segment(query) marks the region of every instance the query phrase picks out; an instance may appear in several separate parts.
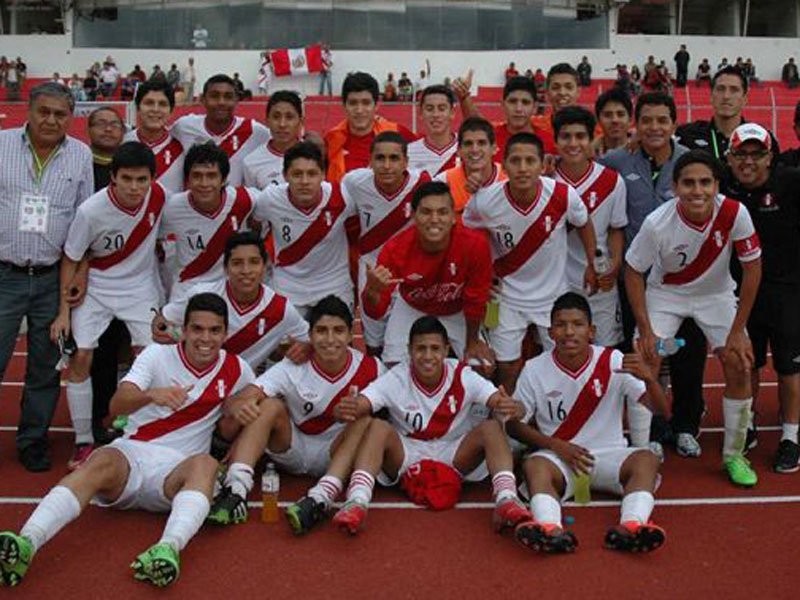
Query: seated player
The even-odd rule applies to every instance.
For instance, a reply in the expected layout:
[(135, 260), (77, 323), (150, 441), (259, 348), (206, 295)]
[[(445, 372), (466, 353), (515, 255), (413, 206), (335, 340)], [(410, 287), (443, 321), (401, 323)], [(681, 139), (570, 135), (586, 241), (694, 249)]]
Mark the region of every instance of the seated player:
[[(227, 240), (223, 259), (225, 278), (214, 283), (199, 284), (190, 289), (187, 298), (203, 292), (212, 292), (223, 298), (228, 306), (229, 323), (223, 348), (243, 358), (255, 372), (260, 372), (273, 352), (286, 350), (288, 355), (299, 361), (306, 353), (302, 346), (308, 343), (308, 324), (289, 301), (262, 283), (268, 264), (268, 256), (258, 235), (253, 232), (233, 233)], [(174, 343), (181, 316), (185, 311), (186, 301), (175, 300), (166, 305), (153, 320), (151, 327), (154, 341), (167, 344)]]
[[(743, 454), (752, 401), (750, 370), (754, 362), (752, 346), (745, 329), (758, 289), (761, 273), (760, 244), (749, 213), (743, 205), (719, 194), (719, 165), (711, 155), (701, 150), (692, 150), (681, 156), (675, 163), (673, 178), (676, 199), (666, 203), (648, 215), (626, 254), (625, 283), (646, 360), (656, 358), (656, 338), (673, 338), (684, 319), (693, 318), (722, 362), (725, 381), (723, 400), (724, 433), (723, 461), (730, 480), (735, 484), (749, 487), (757, 484), (757, 475)], [(738, 305), (729, 268), (730, 258), (734, 247), (743, 272)], [(644, 274), (649, 271), (646, 292)]]
[(160, 541), (138, 556), (131, 565), (135, 578), (162, 587), (174, 582), (180, 573), (179, 554), (200, 528), (208, 512), (218, 463), (208, 455), (213, 428), (222, 411), (223, 401), (255, 379), (245, 361), (220, 349), (226, 333), (227, 311), (224, 300), (212, 294), (202, 294), (191, 298), (186, 309), (183, 340), (176, 346), (151, 345), (137, 358), (112, 399), (111, 413), (128, 415), (128, 422), (122, 437), (93, 453), (83, 466), (63, 479), (47, 494), (17, 535), (8, 531), (0, 533), (0, 585), (19, 585), (36, 553), (67, 524), (76, 519), (93, 498), (98, 505), (124, 510), (135, 509), (170, 513)]
[(53, 341), (71, 330), (78, 349), (70, 358), (67, 391), (67, 400), (76, 438), (76, 449), (67, 467), (74, 469), (85, 461), (94, 448), (92, 429), (92, 413), (93, 397), (90, 375), (93, 353), (99, 338), (114, 317), (125, 323), (130, 335), (135, 352), (150, 342), (150, 309), (160, 305), (155, 249), (157, 233), (166, 199), (165, 189), (154, 182), (155, 158), (150, 149), (140, 142), (125, 142), (114, 154), (111, 165), (111, 183), (81, 204), (70, 227), (65, 244), (60, 276), (62, 289), (68, 289), (82, 260), (88, 258), (89, 266), (87, 292), (84, 301), (71, 312), (64, 293), (58, 315), (51, 327)]
[(343, 482), (349, 476), (356, 450), (369, 421), (366, 417), (347, 425), (334, 421), (333, 410), (344, 398), (363, 389), (384, 371), (381, 362), (350, 347), (352, 340), (352, 313), (343, 301), (329, 295), (312, 308), (309, 315), (312, 352), (310, 360), (299, 365), (286, 359), (270, 369), (233, 399), (227, 412), (229, 418), (223, 429), (233, 430), (240, 426), (222, 491), (215, 500), (209, 516), (211, 522), (222, 525), (241, 523), (247, 520), (246, 498), (253, 485), (253, 467), (265, 451), (278, 466), (292, 474), (306, 474), (321, 478), (304, 497), (287, 509), (286, 517), (294, 533), (300, 536), (322, 520), (342, 490)]
[(414, 170), (426, 171), (433, 176), (455, 166), (457, 155), (457, 137), (453, 130), (453, 121), (455, 117), (455, 110), (456, 98), (451, 88), (444, 85), (431, 85), (422, 90), (419, 100), (420, 119), (425, 136), (408, 144), (409, 167)]
[[(517, 497), (512, 455), (500, 421), (521, 416), (522, 406), (463, 363), (447, 358), (449, 347), (447, 330), (436, 317), (426, 316), (416, 320), (409, 331), (408, 360), (396, 366), (356, 396), (349, 396), (336, 407), (334, 414), (339, 421), (352, 422), (383, 409), (388, 411), (389, 421), (375, 418), (371, 421), (359, 448), (347, 492), (347, 502), (334, 517), (334, 524), (354, 535), (363, 527), (376, 479), (383, 485), (393, 485), (402, 479), (406, 491), (415, 487), (413, 481), (422, 461), (434, 461), (455, 477), (460, 488), (460, 480), (480, 481), (490, 474), (495, 505), (493, 521), (497, 531), (531, 518), (530, 514)], [(482, 419), (476, 427), (472, 415), (476, 408), (480, 413), (487, 408), (494, 412), (495, 419)]]
[(588, 301), (578, 293), (568, 292), (557, 299), (552, 308), (550, 334), (555, 344), (554, 352), (543, 354), (527, 362), (519, 378), (515, 395), (526, 407), (525, 419), (507, 424), (508, 433), (520, 442), (538, 449), (524, 458), (523, 467), (527, 481), (533, 520), (519, 525), (514, 532), (519, 542), (535, 550), (550, 553), (573, 552), (578, 543), (572, 532), (563, 530), (560, 501), (574, 496), (576, 475), (590, 477), (590, 488), (623, 496), (619, 525), (609, 530), (605, 539), (606, 548), (632, 552), (653, 551), (664, 543), (664, 531), (650, 522), (660, 462), (655, 454), (646, 449), (628, 448), (623, 434), (622, 417), (627, 397), (632, 397), (658, 412), (667, 412), (667, 402), (653, 369), (639, 353), (624, 355), (615, 349), (592, 345), (595, 330)]
[(583, 275), (584, 286), (591, 294), (596, 288), (596, 275), (593, 268), (595, 248), (595, 233), (586, 208), (578, 194), (571, 187), (541, 175), (543, 167), (544, 150), (540, 139), (532, 133), (519, 133), (511, 137), (506, 146), (504, 164), (509, 176), (509, 182), (495, 184), (477, 193), (467, 207), (464, 216), (465, 226), (488, 231), (494, 260), (494, 274), (499, 280), (499, 324), (489, 331), (489, 339), (498, 359), (498, 382), (513, 391), (521, 367), (522, 343), (530, 324), (538, 327), (540, 343), (550, 345), (546, 332), (550, 324), (549, 308), (554, 300), (568, 288), (566, 272), (568, 238), (567, 225), (575, 226), (587, 260)]

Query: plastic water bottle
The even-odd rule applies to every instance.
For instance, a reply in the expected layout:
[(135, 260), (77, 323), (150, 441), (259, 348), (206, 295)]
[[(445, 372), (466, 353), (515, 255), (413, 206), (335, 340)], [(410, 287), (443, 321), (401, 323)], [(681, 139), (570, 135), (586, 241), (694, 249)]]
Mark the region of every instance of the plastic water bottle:
[(576, 503), (582, 505), (586, 505), (591, 502), (590, 479), (590, 474), (586, 473), (574, 474), (574, 483), (573, 498)]
[(657, 338), (655, 346), (656, 352), (660, 357), (667, 357), (675, 354), (687, 344), (683, 338), (670, 338)]
[(278, 499), (280, 487), (280, 479), (273, 463), (269, 462), (266, 466), (262, 478), (262, 522), (267, 523), (273, 523), (278, 521)]
[(595, 251), (595, 256), (593, 261), (593, 265), (596, 275), (602, 275), (608, 272), (611, 268), (611, 264), (609, 258), (602, 253), (604, 252), (600, 249), (598, 247)]

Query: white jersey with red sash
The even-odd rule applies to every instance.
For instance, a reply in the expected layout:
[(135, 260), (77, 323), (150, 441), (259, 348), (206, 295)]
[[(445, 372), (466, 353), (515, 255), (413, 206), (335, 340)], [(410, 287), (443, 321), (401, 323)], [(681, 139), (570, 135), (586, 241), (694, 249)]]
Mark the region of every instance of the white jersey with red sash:
[(183, 168), (186, 149), (182, 142), (165, 129), (161, 137), (153, 141), (146, 141), (140, 137), (138, 130), (131, 131), (124, 136), (123, 141), (137, 141), (146, 144), (154, 154), (156, 159), (156, 170), (155, 179), (170, 193), (181, 192), (184, 188), (184, 177)]
[(544, 353), (527, 362), (519, 377), (514, 396), (525, 405), (526, 411), (525, 421), (536, 426), (542, 434), (560, 439), (588, 448), (618, 448), (628, 446), (623, 433), (622, 418), (627, 399), (640, 400), (646, 391), (646, 386), (642, 381), (629, 374), (616, 372), (622, 365), (623, 354), (617, 350), (591, 345), (589, 355), (584, 365), (573, 372), (559, 361), (554, 351)]
[(733, 247), (741, 263), (759, 259), (761, 253), (759, 240), (747, 209), (737, 201), (719, 195), (715, 198), (712, 215), (705, 224), (695, 224), (686, 218), (677, 199), (664, 204), (648, 215), (626, 254), (626, 260), (630, 266), (641, 273), (651, 270), (647, 280), (649, 289), (689, 296), (723, 294), (732, 292), (736, 288), (728, 267)]
[(292, 420), (300, 431), (308, 435), (318, 435), (333, 438), (344, 428), (344, 424), (336, 422), (333, 417), (333, 409), (349, 392), (351, 386), (356, 386), (359, 392), (368, 386), (384, 372), (384, 367), (378, 359), (364, 354), (350, 347), (346, 364), (338, 374), (331, 375), (324, 372), (313, 359), (299, 365), (285, 359), (260, 376), (255, 383), (267, 396), (281, 397), (285, 402)]
[(356, 215), (354, 204), (341, 194), (339, 186), (323, 181), (321, 202), (306, 212), (290, 201), (288, 184), (270, 186), (258, 196), (253, 216), (271, 229), (275, 243), (276, 257), (272, 283), (277, 292), (285, 295), (297, 306), (308, 306), (330, 294), (338, 294), (347, 289), (352, 296), (352, 285), (349, 272), (346, 220)]
[(131, 413), (124, 431), (124, 438), (155, 443), (169, 447), (188, 456), (206, 453), (210, 450), (212, 433), (221, 414), (223, 401), (254, 381), (255, 377), (247, 363), (232, 353), (221, 350), (218, 360), (200, 372), (188, 362), (182, 344), (168, 346), (155, 344), (147, 347), (137, 358), (122, 382), (131, 383), (143, 391), (150, 389), (178, 386), (191, 387), (186, 401), (178, 410), (150, 403)]
[(409, 362), (401, 362), (361, 393), (371, 402), (373, 413), (387, 407), (391, 422), (401, 435), (419, 440), (445, 440), (456, 441), (471, 430), (476, 422), (470, 416), (476, 411), (482, 413), (487, 401), (497, 390), (493, 384), (456, 359), (445, 359), (441, 381), (431, 390), (419, 382)]
[(457, 156), (457, 137), (453, 133), (452, 141), (441, 149), (434, 148), (424, 137), (408, 144), (407, 152), (409, 169), (413, 170), (426, 171), (434, 176), (456, 166)]
[(495, 275), (501, 279), (501, 300), (512, 308), (519, 310), (549, 311), (555, 298), (568, 289), (566, 275), (568, 224), (578, 227), (587, 224), (588, 212), (580, 197), (572, 187), (541, 176), (535, 201), (526, 208), (520, 207), (512, 197), (505, 182), (497, 183), (476, 192), (464, 211), (464, 224), (468, 227), (487, 230), (490, 236)]
[(170, 300), (183, 300), (189, 288), (199, 283), (214, 282), (224, 279), (223, 259), (225, 244), (232, 233), (247, 229), (247, 220), (253, 211), (257, 190), (242, 187), (236, 188), (229, 186), (222, 191), (223, 198), (217, 210), (212, 215), (201, 211), (193, 204), (191, 192), (187, 191), (172, 195), (169, 199), (165, 208), (160, 237), (175, 239), (176, 256), (176, 270), (172, 275), (173, 284), (170, 294)]
[(255, 370), (277, 349), (281, 342), (290, 336), (299, 341), (308, 341), (308, 324), (286, 298), (276, 293), (267, 286), (262, 284), (256, 301), (247, 306), (240, 305), (233, 296), (229, 283), (225, 279), (212, 283), (198, 284), (190, 289), (183, 299), (169, 302), (161, 311), (165, 318), (173, 323), (183, 325), (184, 314), (189, 298), (198, 293), (210, 292), (218, 295), (224, 299), (228, 307), (228, 319), (227, 338), (223, 348), (240, 356)]
[(227, 178), (227, 184), (234, 186), (244, 185), (244, 160), (246, 156), (269, 141), (270, 135), (268, 128), (252, 119), (236, 116), (227, 130), (219, 134), (214, 134), (207, 129), (205, 123), (206, 115), (196, 114), (190, 114), (179, 118), (172, 126), (172, 134), (180, 140), (188, 150), (192, 145), (212, 141), (225, 151), (230, 161), (230, 172)]
[(263, 190), (270, 185), (278, 185), (284, 183), (283, 170), (284, 154), (274, 149), (271, 140), (247, 155), (244, 160), (244, 186), (253, 187)]
[(136, 209), (128, 209), (121, 205), (112, 185), (104, 188), (89, 198), (79, 206), (68, 233), (63, 252), (72, 260), (80, 261), (89, 250), (90, 266), (88, 284), (94, 293), (117, 297), (129, 295), (132, 289), (158, 289), (157, 261), (155, 251), (156, 240), (165, 205), (166, 193), (161, 184), (153, 183), (144, 199)]

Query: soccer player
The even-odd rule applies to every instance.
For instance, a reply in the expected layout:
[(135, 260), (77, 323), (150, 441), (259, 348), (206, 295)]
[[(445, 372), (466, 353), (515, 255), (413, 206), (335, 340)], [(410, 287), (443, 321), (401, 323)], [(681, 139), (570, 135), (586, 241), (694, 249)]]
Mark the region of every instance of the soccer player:
[(235, 112), (238, 101), (235, 82), (228, 75), (216, 74), (205, 82), (200, 99), (206, 114), (189, 114), (177, 119), (172, 128), (172, 132), (187, 148), (193, 145), (210, 141), (221, 147), (229, 159), (231, 169), (226, 183), (233, 186), (242, 186), (244, 179), (244, 159), (247, 155), (268, 142), (270, 138), (270, 132), (265, 126), (252, 119), (235, 116)]
[(327, 149), (327, 181), (337, 184), (348, 171), (368, 166), (370, 159), (370, 148), (375, 135), (383, 131), (398, 131), (409, 143), (418, 137), (403, 126), (378, 116), (376, 112), (380, 93), (378, 83), (369, 73), (355, 72), (347, 75), (342, 86), (342, 97), (346, 118), (326, 133), (324, 138)]
[(224, 300), (212, 294), (202, 294), (192, 298), (187, 306), (182, 343), (172, 346), (150, 345), (136, 360), (112, 399), (112, 413), (129, 415), (123, 437), (96, 451), (82, 467), (63, 479), (47, 494), (17, 535), (8, 531), (0, 533), (0, 584), (19, 585), (36, 553), (67, 524), (76, 519), (93, 498), (98, 505), (124, 510), (137, 509), (170, 513), (160, 541), (138, 556), (131, 565), (135, 578), (163, 588), (176, 580), (180, 571), (179, 554), (200, 528), (208, 512), (218, 463), (208, 455), (212, 431), (222, 412), (222, 402), (254, 380), (253, 372), (242, 359), (221, 349), (226, 332), (227, 312)]
[(603, 155), (612, 150), (625, 147), (628, 142), (633, 108), (630, 96), (618, 87), (615, 86), (600, 95), (595, 102), (595, 115), (602, 132), (600, 136), (596, 136), (593, 145), (597, 155)]
[(421, 93), (419, 102), (420, 112), (420, 119), (423, 125), (424, 133), (423, 137), (408, 144), (409, 167), (415, 170), (428, 171), (432, 176), (455, 166), (457, 149), (457, 137), (452, 128), (455, 112), (456, 97), (450, 87), (443, 85), (432, 85), (426, 87)]
[(270, 96), (266, 109), (266, 122), (271, 135), (269, 141), (246, 156), (244, 160), (244, 185), (262, 190), (268, 186), (284, 183), (283, 172), (283, 159), (285, 151), (300, 140), (304, 125), (302, 100), (296, 92), (279, 89)]
[(435, 179), (447, 184), (454, 202), (454, 209), (459, 216), (475, 192), (499, 181), (505, 181), (507, 177), (500, 163), (492, 161), (496, 150), (494, 129), (490, 123), (481, 117), (471, 117), (464, 120), (458, 130), (458, 154), (460, 164), (438, 174)]
[[(723, 461), (730, 480), (735, 484), (750, 487), (757, 483), (757, 475), (743, 455), (752, 399), (750, 372), (753, 362), (753, 350), (745, 328), (758, 288), (761, 272), (759, 239), (747, 210), (743, 205), (719, 194), (719, 165), (706, 151), (693, 150), (680, 157), (673, 168), (673, 180), (677, 199), (666, 203), (648, 215), (626, 254), (625, 283), (637, 325), (643, 353), (648, 361), (656, 357), (656, 338), (673, 338), (684, 319), (693, 318), (722, 362), (725, 380), (723, 403), (724, 428)], [(743, 271), (738, 306), (729, 269), (730, 258), (734, 247)], [(644, 274), (649, 271), (646, 292)]]
[[(346, 174), (341, 183), (342, 194), (352, 202), (358, 213), (360, 229), (358, 247), (359, 254), (358, 291), (362, 292), (366, 283), (366, 265), (374, 265), (382, 248), (391, 237), (412, 224), (412, 198), (418, 188), (431, 180), (428, 172), (408, 169), (408, 144), (398, 132), (388, 131), (377, 134), (372, 143), (370, 168), (357, 169)], [(379, 356), (386, 322), (374, 320), (362, 313), (362, 324), (368, 352)]]
[[(546, 96), (550, 110), (542, 114), (534, 114), (531, 118), (531, 124), (537, 134), (543, 140), (547, 153), (551, 155), (549, 149), (554, 147), (554, 132), (552, 122), (552, 117), (558, 110), (570, 106), (577, 106), (580, 93), (577, 70), (568, 63), (559, 63), (552, 66), (548, 71), (546, 81)], [(554, 150), (552, 154), (557, 154)]]
[[(337, 406), (333, 414), (339, 421), (352, 422), (384, 409), (388, 411), (389, 421), (375, 418), (370, 422), (355, 459), (354, 468), (347, 491), (347, 502), (332, 519), (340, 528), (354, 535), (363, 527), (376, 479), (383, 485), (392, 485), (400, 481), (413, 498), (413, 492), (441, 494), (441, 490), (426, 490), (423, 480), (433, 460), (435, 472), (445, 474), (452, 490), (450, 504), (455, 504), (462, 480), (479, 481), (491, 474), (495, 508), (492, 519), (498, 531), (530, 518), (530, 514), (517, 497), (512, 455), (500, 421), (521, 416), (521, 405), (463, 363), (447, 358), (449, 348), (447, 329), (436, 317), (428, 316), (415, 320), (408, 334), (408, 358), (371, 384), (357, 396), (350, 395)], [(495, 418), (482, 420), (476, 427), (470, 413), (476, 408), (493, 410)]]
[(323, 181), (325, 174), (322, 152), (314, 142), (304, 141), (293, 146), (285, 153), (283, 173), (287, 183), (277, 186), (269, 186), (257, 197), (254, 218), (270, 228), (275, 241), (276, 259), (273, 273), (272, 286), (278, 293), (286, 296), (305, 317), (310, 308), (326, 296), (333, 294), (341, 299), (350, 307), (354, 306), (353, 283), (350, 275), (348, 257), (348, 229), (357, 217), (352, 201), (342, 195), (339, 185)]
[(226, 185), (229, 175), (229, 160), (224, 150), (211, 142), (191, 146), (184, 161), (184, 172), (187, 190), (173, 195), (168, 199), (161, 228), (160, 239), (173, 238), (175, 242), (176, 263), (169, 266), (172, 283), (169, 295), (170, 301), (177, 302), (186, 301), (190, 288), (200, 283), (212, 283), (224, 280), (223, 261), (226, 241), (231, 234), (247, 227), (247, 221), (253, 211), (257, 189)]
[(488, 332), (490, 343), (497, 357), (497, 381), (512, 393), (521, 368), (522, 343), (529, 325), (536, 324), (541, 344), (550, 345), (545, 331), (550, 325), (549, 308), (554, 300), (569, 288), (566, 273), (568, 245), (568, 224), (576, 228), (587, 260), (583, 275), (583, 287), (591, 294), (596, 290), (597, 278), (593, 266), (596, 244), (594, 230), (585, 205), (575, 190), (565, 184), (542, 176), (544, 150), (541, 140), (532, 133), (519, 133), (511, 137), (506, 147), (504, 165), (509, 175), (508, 182), (495, 184), (476, 193), (463, 215), (466, 227), (486, 230), (489, 234), (494, 264), (494, 274), (499, 280), (499, 324)]
[(619, 525), (609, 530), (605, 538), (606, 548), (632, 552), (645, 552), (658, 549), (665, 541), (664, 530), (650, 522), (660, 462), (655, 454), (646, 449), (628, 448), (622, 430), (622, 416), (627, 396), (659, 412), (667, 411), (667, 401), (654, 371), (639, 353), (624, 355), (619, 351), (592, 344), (595, 331), (589, 304), (583, 296), (570, 291), (557, 299), (552, 307), (550, 334), (555, 344), (554, 352), (543, 354), (527, 362), (520, 376), (515, 394), (527, 408), (524, 420), (508, 422), (507, 429), (512, 437), (537, 449), (524, 457), (523, 467), (527, 481), (533, 520), (519, 525), (515, 531), (516, 540), (534, 550), (551, 553), (575, 551), (577, 541), (573, 533), (563, 529), (560, 502), (575, 495), (576, 477), (587, 476), (591, 489), (623, 496)]
[(114, 317), (124, 322), (130, 333), (134, 350), (149, 344), (150, 307), (159, 306), (159, 291), (155, 251), (156, 237), (165, 203), (166, 194), (164, 188), (154, 181), (155, 157), (148, 147), (139, 142), (126, 142), (119, 147), (112, 160), (112, 183), (86, 200), (79, 208), (67, 234), (61, 268), (62, 288), (68, 288), (82, 260), (87, 256), (89, 260), (88, 285), (85, 300), (70, 313), (66, 298), (62, 298), (58, 316), (51, 326), (51, 336), (54, 341), (71, 330), (78, 349), (70, 358), (67, 388), (67, 400), (76, 438), (76, 449), (67, 466), (74, 470), (86, 460), (94, 448), (91, 419), (93, 398), (90, 375), (93, 352), (99, 338)]
[(222, 526), (247, 521), (246, 498), (253, 486), (253, 467), (265, 451), (276, 464), (292, 474), (306, 474), (321, 478), (304, 497), (287, 509), (286, 516), (294, 533), (298, 535), (305, 533), (324, 518), (331, 505), (342, 491), (343, 483), (350, 473), (357, 448), (369, 421), (367, 416), (350, 424), (338, 423), (333, 416), (337, 405), (366, 387), (384, 371), (379, 360), (365, 355), (351, 347), (353, 318), (346, 304), (334, 296), (327, 296), (312, 308), (309, 316), (312, 351), (310, 360), (298, 365), (286, 359), (270, 369), (233, 399), (227, 411), (229, 423), (222, 427), (230, 432), (240, 428), (222, 490), (215, 500), (209, 516), (211, 522)]
[(186, 149), (179, 139), (172, 134), (167, 126), (170, 117), (175, 106), (174, 89), (165, 83), (156, 81), (147, 81), (138, 86), (134, 101), (137, 109), (137, 128), (125, 135), (124, 141), (138, 141), (147, 145), (153, 152), (156, 158), (156, 167), (155, 180), (171, 193), (182, 191), (184, 187), (184, 175), (183, 164)]
[(484, 235), (457, 224), (452, 198), (445, 183), (434, 181), (420, 186), (414, 194), (412, 201), (414, 225), (391, 238), (382, 248), (375, 266), (366, 268), (366, 284), (361, 295), (361, 305), (364, 312), (373, 319), (381, 319), (388, 313), (382, 358), (389, 367), (406, 357), (404, 342), (414, 321), (424, 315), (437, 315), (447, 329), (456, 356), (476, 360), (487, 368), (494, 365), (494, 354), (479, 337), (479, 330), (484, 317), (491, 284), (491, 258), (489, 245)]

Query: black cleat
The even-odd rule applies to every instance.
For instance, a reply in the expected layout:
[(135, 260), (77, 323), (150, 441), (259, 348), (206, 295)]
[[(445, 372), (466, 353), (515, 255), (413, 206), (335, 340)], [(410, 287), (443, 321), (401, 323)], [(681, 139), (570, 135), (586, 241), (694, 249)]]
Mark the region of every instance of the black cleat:
[(524, 546), (535, 551), (551, 554), (568, 553), (574, 552), (578, 544), (577, 540), (573, 533), (553, 524), (542, 524), (530, 520), (517, 525), (514, 534), (517, 541)]
[(666, 537), (664, 530), (652, 523), (642, 524), (635, 522), (628, 522), (616, 526), (608, 530), (604, 544), (606, 548), (619, 551), (634, 553), (646, 553), (656, 550), (664, 544)]
[(327, 518), (327, 507), (322, 503), (318, 502), (312, 498), (307, 496), (302, 498), (285, 509), (285, 516), (290, 527), (294, 535), (299, 536), (305, 534), (316, 525)]
[(232, 492), (231, 487), (224, 487), (220, 493), (215, 497), (206, 520), (207, 523), (223, 526), (245, 523), (248, 518), (248, 508), (246, 499)]
[(800, 445), (788, 439), (784, 439), (779, 444), (773, 465), (774, 471), (778, 473), (792, 473), (800, 470)]

